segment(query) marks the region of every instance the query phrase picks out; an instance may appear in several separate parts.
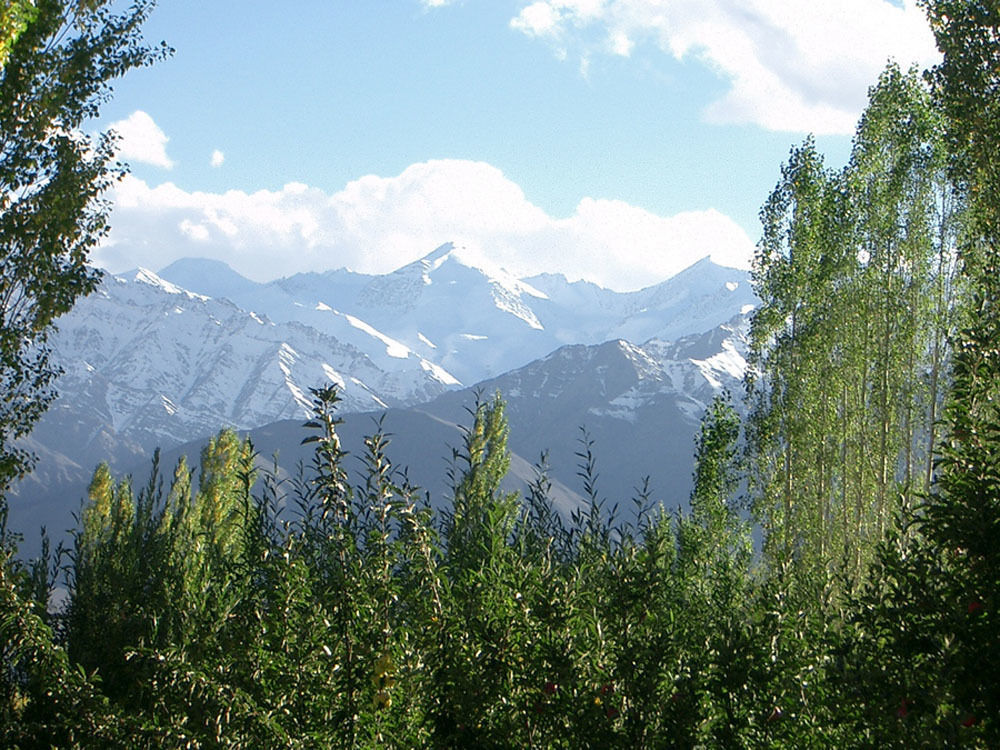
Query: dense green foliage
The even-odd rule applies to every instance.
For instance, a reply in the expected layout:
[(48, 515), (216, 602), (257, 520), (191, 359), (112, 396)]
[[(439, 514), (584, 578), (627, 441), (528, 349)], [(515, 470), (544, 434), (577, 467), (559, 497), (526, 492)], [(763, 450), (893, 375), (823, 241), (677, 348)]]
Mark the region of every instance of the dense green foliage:
[(929, 75), (949, 149), (948, 176), (968, 197), (968, 218), (958, 246), (964, 281), (968, 284), (967, 301), (953, 339), (950, 387), (945, 404), (935, 486), (909, 519), (918, 534), (908, 542), (886, 545), (853, 619), (863, 654), (880, 654), (884, 672), (867, 676), (893, 688), (900, 697), (900, 710), (909, 722), (912, 741), (941, 746), (962, 744), (974, 728), (984, 746), (1000, 745), (1000, 686), (993, 677), (1000, 666), (1000, 643), (996, 615), (1000, 597), (1000, 174), (996, 157), (1000, 143), (1000, 13), (993, 2), (923, 0), (944, 59)]
[[(9, 658), (6, 744), (59, 729), (81, 744), (90, 725), (128, 746), (341, 747), (616, 747), (793, 745), (814, 730), (820, 718), (793, 686), (812, 655), (792, 643), (796, 625), (771, 614), (751, 574), (752, 555), (749, 529), (728, 502), (737, 474), (738, 417), (725, 399), (713, 403), (697, 446), (699, 465), (691, 516), (680, 520), (660, 511), (640, 515), (640, 526), (615, 525), (594, 509), (566, 524), (547, 502), (544, 474), (524, 505), (498, 487), (509, 462), (501, 400), (477, 404), (456, 463), (452, 512), (436, 517), (397, 476), (385, 457), (386, 436), (377, 434), (367, 441), (362, 482), (350, 485), (332, 411), (337, 396), (330, 390), (316, 392), (315, 461), (287, 492), (270, 477), (255, 498), (250, 446), (225, 431), (204, 448), (197, 490), (183, 460), (165, 490), (157, 472), (136, 496), (127, 480), (115, 483), (105, 466), (97, 469), (71, 555), (68, 607), (53, 617), (37, 607), (15, 626), (35, 632), (73, 681), (53, 694), (39, 670), (49, 666), (24, 646)], [(75, 703), (70, 718), (54, 697)], [(774, 653), (787, 634), (791, 650)], [(278, 498), (289, 504), (277, 514)]]
[[(750, 527), (732, 502), (742, 475), (739, 416), (725, 395), (709, 406), (696, 446), (697, 465), (690, 514), (679, 517), (645, 508), (636, 525), (616, 522), (594, 506), (567, 522), (548, 503), (543, 472), (522, 504), (499, 488), (508, 459), (502, 400), (477, 403), (454, 466), (452, 510), (437, 515), (386, 459), (387, 436), (379, 432), (366, 440), (359, 481), (352, 485), (336, 431), (335, 392), (316, 391), (312, 464), (294, 479), (279, 481), (265, 471), (256, 496), (252, 447), (226, 430), (204, 448), (198, 482), (183, 459), (165, 483), (155, 462), (150, 481), (136, 493), (102, 466), (95, 473), (68, 565), (70, 601), (58, 614), (30, 601), (45, 601), (53, 570), (5, 567), (5, 703), (2, 741), (8, 746), (259, 747), (704, 747), (912, 746), (913, 738), (928, 737), (926, 724), (898, 715), (933, 708), (959, 741), (974, 743), (996, 729), (983, 713), (955, 715), (954, 705), (934, 702), (947, 694), (939, 658), (907, 662), (918, 650), (893, 631), (893, 606), (924, 605), (933, 626), (937, 590), (931, 581), (904, 576), (875, 580), (847, 606), (801, 606), (782, 579), (789, 569), (769, 570), (754, 557)], [(984, 615), (979, 607), (961, 613), (976, 625)], [(913, 554), (934, 557), (926, 546)]]
[[(438, 512), (387, 458), (388, 435), (377, 429), (359, 458), (346, 455), (338, 439), (335, 390), (317, 390), (307, 438), (314, 460), (290, 480), (258, 467), (251, 445), (225, 430), (204, 447), (197, 478), (183, 459), (165, 479), (155, 458), (150, 480), (140, 489), (97, 468), (70, 553), (21, 564), (0, 503), (0, 745), (7, 747), (470, 747), (621, 748), (1000, 747), (1000, 638), (1000, 233), (1000, 16), (989, 2), (923, 0), (945, 59), (923, 79), (890, 65), (873, 88), (846, 168), (829, 171), (811, 140), (794, 149), (761, 213), (764, 229), (754, 273), (762, 303), (753, 320), (745, 416), (727, 393), (708, 405), (697, 442), (690, 511), (673, 516), (637, 491), (634, 520), (620, 521), (596, 491), (596, 458), (585, 435), (578, 456), (587, 508), (565, 519), (550, 504), (544, 467), (523, 499), (500, 488), (509, 463), (501, 397), (475, 404), (452, 466), (450, 496)], [(3, 29), (13, 60), (35, 21)], [(48, 606), (58, 582), (69, 592), (63, 606)]]

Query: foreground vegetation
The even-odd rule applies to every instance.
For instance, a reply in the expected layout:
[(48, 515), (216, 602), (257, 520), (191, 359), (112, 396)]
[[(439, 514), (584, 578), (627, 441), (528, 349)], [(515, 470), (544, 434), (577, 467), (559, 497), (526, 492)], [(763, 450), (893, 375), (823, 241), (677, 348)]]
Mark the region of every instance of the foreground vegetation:
[[(55, 571), (44, 563), (3, 568), (4, 745), (12, 747), (634, 747), (989, 746), (996, 736), (994, 683), (966, 678), (984, 668), (982, 647), (993, 639), (990, 605), (975, 592), (953, 589), (974, 556), (938, 553), (918, 535), (909, 545), (886, 544), (868, 582), (840, 595), (844, 580), (807, 581), (790, 565), (772, 569), (753, 554), (749, 527), (726, 501), (736, 484), (739, 419), (724, 397), (712, 404), (698, 440), (696, 483), (689, 515), (675, 516), (640, 505), (637, 524), (613, 523), (593, 492), (590, 507), (565, 523), (547, 501), (543, 473), (523, 502), (499, 489), (508, 462), (503, 404), (499, 397), (476, 406), (454, 469), (454, 505), (438, 514), (389, 465), (381, 433), (365, 441), (363, 481), (351, 487), (336, 432), (333, 390), (316, 391), (313, 464), (284, 485), (265, 472), (256, 497), (252, 446), (223, 431), (203, 451), (196, 490), (184, 461), (166, 483), (157, 471), (138, 492), (102, 467), (95, 474), (68, 565), (69, 604), (56, 615), (44, 608)], [(593, 457), (580, 452), (584, 485), (593, 489)]]
[[(794, 149), (761, 213), (764, 230), (753, 274), (762, 303), (753, 318), (745, 410), (724, 395), (709, 405), (696, 447), (695, 487), (688, 513), (668, 514), (640, 490), (632, 513), (615, 516), (599, 492), (591, 445), (580, 445), (580, 475), (589, 506), (565, 520), (549, 504), (544, 468), (525, 498), (503, 492), (507, 427), (500, 397), (476, 404), (453, 468), (451, 495), (438, 512), (386, 458), (387, 436), (378, 432), (366, 441), (360, 482), (352, 483), (336, 430), (336, 392), (318, 389), (306, 438), (315, 448), (313, 462), (288, 481), (255, 469), (253, 447), (224, 430), (204, 448), (197, 477), (184, 461), (137, 489), (98, 467), (70, 551), (22, 564), (0, 500), (0, 746), (27, 747), (984, 747), (1000, 747), (1000, 643), (997, 619), (1000, 584), (1000, 105), (1000, 13), (982, 1), (926, 0), (927, 11), (945, 61), (925, 77), (889, 66), (873, 89), (847, 166), (830, 171), (810, 140)], [(54, 318), (93, 283), (83, 262), (103, 229), (103, 215), (86, 207), (108, 177), (110, 149), (32, 141), (34, 131), (17, 132), (25, 157), (0, 162), (5, 185), (25, 185), (22, 202), (3, 206), (4, 288), (10, 297), (0, 328), (0, 490), (32, 463), (11, 441), (29, 430), (50, 397), (44, 335)], [(7, 3), (0, 32), (0, 102), (7, 106), (69, 58), (42, 43), (61, 26), (59, 1)], [(154, 57), (133, 35), (147, 4), (124, 26), (86, 15), (103, 3), (72, 4), (93, 24), (80, 26), (104, 68), (68, 67), (67, 81), (84, 69), (94, 80), (37, 112), (40, 134), (68, 101), (81, 118), (108, 77)], [(60, 582), (69, 594), (63, 606), (49, 607), (51, 591)], [(28, 230), (37, 224), (55, 233), (39, 239)], [(66, 183), (48, 179), (65, 161)]]

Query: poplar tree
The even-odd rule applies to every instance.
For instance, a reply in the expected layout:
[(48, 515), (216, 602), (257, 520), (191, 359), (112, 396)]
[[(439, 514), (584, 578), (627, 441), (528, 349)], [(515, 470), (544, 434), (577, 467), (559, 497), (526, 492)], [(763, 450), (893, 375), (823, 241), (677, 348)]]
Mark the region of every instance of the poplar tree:
[(826, 170), (811, 141), (792, 151), (778, 184), (761, 213), (764, 228), (753, 275), (762, 304), (753, 318), (748, 386), (751, 409), (748, 428), (753, 504), (765, 530), (766, 548), (777, 571), (789, 565), (824, 582), (841, 569), (858, 579), (896, 512), (928, 490), (938, 406), (946, 385), (947, 338), (954, 325), (954, 261), (962, 204), (944, 169), (941, 120), (920, 77), (890, 64), (870, 92), (870, 102), (859, 124), (849, 165), (839, 174)]
[(90, 252), (107, 232), (108, 203), (101, 196), (125, 170), (115, 159), (115, 140), (111, 132), (91, 137), (83, 129), (110, 96), (112, 81), (135, 67), (151, 64), (170, 52), (165, 46), (148, 47), (141, 36), (141, 26), (154, 5), (153, 0), (139, 0), (119, 14), (111, 0), (23, 0), (4, 3), (0, 15), (0, 280), (0, 492), (31, 468), (31, 456), (14, 442), (28, 433), (54, 396), (51, 386), (58, 369), (50, 362), (47, 339), (55, 320), (70, 309), (76, 299), (94, 289), (99, 273), (86, 265)]
[(932, 103), (928, 88), (914, 70), (904, 74), (892, 63), (870, 91), (870, 103), (860, 121), (848, 170), (848, 183), (858, 264), (852, 298), (862, 312), (853, 335), (862, 337), (860, 399), (855, 406), (863, 416), (858, 462), (861, 470), (859, 497), (865, 498), (870, 524), (859, 525), (857, 533), (877, 541), (888, 526), (900, 495), (908, 506), (916, 495), (927, 492), (926, 469), (936, 404), (941, 397), (942, 338), (950, 332), (952, 295), (937, 290), (950, 289), (954, 270), (956, 200), (944, 169), (943, 124)]
[[(1000, 667), (1000, 644), (996, 638), (997, 614), (1000, 609), (1000, 161), (1000, 100), (1000, 8), (988, 1), (923, 0), (943, 59), (929, 74), (937, 101), (945, 116), (950, 156), (949, 170), (956, 183), (968, 191), (970, 222), (960, 247), (961, 274), (969, 289), (968, 309), (956, 337), (952, 366), (952, 385), (946, 404), (937, 489), (922, 509), (921, 528), (932, 548), (948, 561), (940, 585), (936, 613), (926, 618), (921, 635), (937, 634), (951, 646), (947, 673), (938, 676), (954, 699), (951, 730), (960, 721), (966, 736), (976, 737), (983, 747), (1000, 744), (1000, 689), (991, 677)], [(909, 574), (921, 579), (926, 572), (916, 567)]]
[(842, 241), (843, 192), (838, 175), (827, 170), (811, 139), (792, 150), (777, 186), (761, 210), (763, 233), (755, 259), (753, 279), (762, 303), (752, 319), (747, 389), (750, 406), (748, 442), (751, 490), (754, 513), (764, 529), (766, 553), (776, 564), (785, 565), (793, 559), (812, 567), (830, 538), (828, 501), (835, 455), (825, 437), (835, 428), (830, 414), (839, 374), (831, 365), (831, 324), (840, 312), (835, 305), (835, 289), (845, 251)]

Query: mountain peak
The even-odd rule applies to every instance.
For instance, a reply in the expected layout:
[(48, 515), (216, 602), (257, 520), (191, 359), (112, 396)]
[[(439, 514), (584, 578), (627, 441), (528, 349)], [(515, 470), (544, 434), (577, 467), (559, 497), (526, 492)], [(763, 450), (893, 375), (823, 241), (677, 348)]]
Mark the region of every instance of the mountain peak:
[(210, 273), (215, 275), (222, 274), (246, 279), (224, 261), (209, 258), (185, 257), (172, 262), (157, 273), (162, 278), (171, 278), (174, 274)]
[(473, 271), (494, 287), (505, 290), (509, 293), (524, 294), (541, 299), (546, 299), (548, 295), (522, 280), (490, 261), (487, 253), (480, 248), (450, 241), (439, 246), (423, 257), (401, 267), (380, 279), (376, 278), (373, 283), (380, 288), (384, 288), (382, 280), (395, 279), (390, 283), (394, 288), (403, 284), (412, 291), (414, 282), (418, 279), (423, 286), (433, 285), (436, 275), (451, 276), (449, 269), (459, 270), (464, 269)]
[(208, 297), (224, 297), (237, 300), (241, 294), (256, 289), (261, 286), (243, 276), (226, 263), (215, 259), (186, 257), (175, 261), (159, 271), (158, 277), (177, 286)]
[(439, 246), (425, 256), (398, 269), (395, 273), (417, 271), (425, 275), (432, 273), (447, 263), (451, 262), (486, 273), (490, 271), (488, 263), (484, 263), (480, 253), (471, 250), (466, 246), (462, 246), (450, 241)]
[(418, 262), (427, 266), (436, 266), (445, 260), (453, 253), (456, 248), (455, 243), (450, 241), (444, 243), (423, 257)]
[[(703, 268), (709, 266), (715, 266), (719, 265), (714, 262), (710, 254), (707, 254), (690, 265), (684, 270), (689, 270), (697, 268)], [(678, 273), (683, 273), (683, 270)]]
[(201, 295), (193, 293), (164, 279), (154, 272), (145, 268), (139, 267), (136, 270), (125, 275), (124, 278), (131, 278), (134, 282), (143, 284), (157, 288), (169, 294), (180, 295), (185, 295), (191, 298), (209, 299)]

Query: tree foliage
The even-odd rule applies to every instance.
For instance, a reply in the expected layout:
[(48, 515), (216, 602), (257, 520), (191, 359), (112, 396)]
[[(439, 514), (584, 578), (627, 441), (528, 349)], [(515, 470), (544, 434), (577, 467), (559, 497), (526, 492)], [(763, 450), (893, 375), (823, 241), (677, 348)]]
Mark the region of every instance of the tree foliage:
[(82, 129), (108, 98), (112, 81), (135, 67), (149, 64), (167, 54), (167, 48), (146, 46), (139, 29), (153, 6), (152, 0), (141, 0), (117, 15), (112, 0), (27, 0), (4, 2), (0, 26), (0, 294), (0, 492), (31, 467), (30, 456), (13, 442), (28, 433), (52, 398), (51, 383), (57, 372), (49, 359), (46, 343), (54, 319), (69, 310), (76, 298), (94, 289), (98, 273), (87, 266), (88, 253), (107, 232), (107, 206), (100, 196), (124, 170), (114, 159), (114, 135), (87, 136)]
[(870, 92), (870, 102), (858, 126), (850, 162), (840, 173), (826, 169), (811, 140), (792, 150), (777, 187), (761, 212), (764, 229), (753, 272), (762, 305), (753, 318), (748, 389), (751, 412), (748, 428), (752, 504), (765, 532), (767, 553), (820, 581), (842, 570), (859, 579), (896, 512), (930, 489), (939, 407), (947, 387), (947, 342), (955, 328), (961, 296), (956, 271), (957, 244), (963, 221), (963, 198), (947, 175), (941, 119), (920, 76), (890, 65)]
[(885, 659), (903, 667), (889, 679), (905, 703), (900, 707), (915, 737), (941, 745), (978, 744), (991, 747), (1000, 742), (1000, 690), (989, 676), (1000, 666), (1000, 650), (995, 636), (1000, 587), (998, 548), (1000, 544), (1000, 310), (1000, 179), (995, 156), (1000, 145), (1000, 114), (996, 94), (1000, 76), (1000, 15), (991, 3), (927, 0), (924, 4), (944, 60), (928, 74), (949, 146), (948, 173), (968, 198), (969, 217), (959, 245), (961, 275), (968, 288), (968, 302), (954, 337), (950, 391), (946, 398), (936, 467), (937, 483), (910, 520), (920, 534), (906, 546), (884, 548), (878, 572), (892, 582), (888, 588), (872, 584), (855, 621), (863, 643), (876, 645)]

